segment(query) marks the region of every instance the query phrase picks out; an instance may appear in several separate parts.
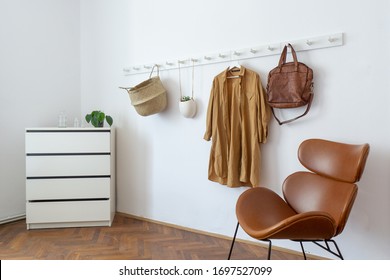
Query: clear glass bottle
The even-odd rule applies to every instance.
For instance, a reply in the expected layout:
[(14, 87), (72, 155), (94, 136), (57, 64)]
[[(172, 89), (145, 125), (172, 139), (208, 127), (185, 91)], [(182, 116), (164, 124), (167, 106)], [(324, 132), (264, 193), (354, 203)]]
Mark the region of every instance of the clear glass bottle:
[(67, 117), (65, 112), (63, 111), (61, 111), (58, 117), (58, 127), (66, 127), (67, 125)]
[(74, 118), (73, 126), (76, 127), (80, 127), (80, 125), (79, 121), (77, 117)]

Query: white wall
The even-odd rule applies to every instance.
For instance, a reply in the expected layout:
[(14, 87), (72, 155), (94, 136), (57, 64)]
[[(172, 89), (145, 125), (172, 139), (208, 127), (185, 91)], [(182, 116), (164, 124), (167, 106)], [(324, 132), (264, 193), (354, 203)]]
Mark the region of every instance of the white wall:
[[(389, 214), (389, 145), (390, 135), (388, 127), (389, 89), (388, 69), (390, 42), (389, 36), (390, 12), (388, 1), (316, 1), (305, 0), (291, 1), (220, 0), (216, 1), (199, 0), (195, 1), (168, 0), (164, 1), (127, 1), (81, 0), (82, 74), (82, 108), (83, 114), (95, 108), (103, 109), (113, 115), (117, 133), (117, 173), (118, 211), (202, 230), (232, 236), (236, 222), (235, 201), (244, 188), (232, 189), (206, 180), (210, 143), (202, 139), (205, 127), (205, 116), (212, 79), (229, 65), (220, 64), (197, 67), (195, 74), (195, 96), (199, 109), (195, 119), (185, 119), (180, 116), (178, 106), (179, 91), (177, 70), (162, 72), (161, 77), (168, 90), (169, 104), (166, 112), (145, 118), (136, 114), (125, 91), (120, 90), (117, 86), (132, 86), (147, 78), (147, 74), (124, 77), (122, 67), (211, 52), (340, 32), (345, 32), (345, 46), (298, 53), (299, 59), (310, 65), (315, 73), (315, 100), (309, 115), (297, 122), (280, 127), (272, 120), (268, 144), (263, 145), (263, 171), (262, 184), (279, 192), (282, 181), (289, 173), (302, 168), (295, 157), (299, 142), (307, 138), (318, 137), (353, 143), (371, 143), (371, 151), (364, 176), (360, 183), (359, 195), (343, 235), (337, 238), (346, 259), (384, 259), (390, 257), (388, 237), (390, 232)], [(265, 86), (267, 74), (277, 63), (279, 57), (271, 56), (241, 62), (260, 74)], [(191, 86), (189, 68), (182, 71), (183, 89), (189, 95)], [(291, 242), (279, 242), (275, 244), (299, 250), (299, 245)], [(326, 256), (321, 250), (308, 247), (309, 251)], [(241, 231), (240, 237), (249, 238)]]
[(65, 110), (70, 120), (75, 116), (80, 116), (80, 47), (80, 10), (79, 1), (59, 0), (0, 0), (0, 129), (1, 133), (0, 144), (0, 220), (11, 218), (25, 213), (25, 166), (24, 143), (24, 131), (26, 127), (37, 126), (57, 126), (57, 116), (61, 110)]

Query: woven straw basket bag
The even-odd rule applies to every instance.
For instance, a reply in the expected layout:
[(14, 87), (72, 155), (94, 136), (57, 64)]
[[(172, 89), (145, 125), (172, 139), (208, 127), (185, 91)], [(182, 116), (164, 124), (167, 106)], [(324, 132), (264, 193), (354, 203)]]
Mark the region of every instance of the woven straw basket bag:
[[(137, 85), (133, 87), (127, 88), (122, 88), (127, 90), (131, 101), (131, 105), (133, 105), (138, 114), (142, 116), (147, 116), (152, 115), (158, 113), (162, 111), (166, 108), (167, 102), (167, 93), (159, 77), (159, 69), (157, 65), (154, 65), (151, 72), (148, 80), (144, 81)], [(157, 67), (157, 76), (151, 77), (155, 67)]]

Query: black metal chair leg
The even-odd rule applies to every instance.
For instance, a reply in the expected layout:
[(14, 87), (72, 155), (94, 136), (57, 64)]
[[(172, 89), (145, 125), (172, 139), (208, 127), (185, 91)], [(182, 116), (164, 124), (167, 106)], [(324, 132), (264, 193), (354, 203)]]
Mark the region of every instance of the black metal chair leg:
[(271, 240), (268, 240), (269, 243), (268, 246), (269, 244), (268, 249), (268, 255), (267, 260), (270, 260), (271, 258), (272, 243)]
[(304, 260), (307, 260), (306, 254), (304, 249), (303, 242), (301, 241), (299, 241), (301, 246), (302, 251), (304, 258)]
[(267, 259), (270, 260), (271, 258), (272, 243), (271, 240), (268, 239), (264, 241), (270, 242), (269, 243), (268, 251), (268, 255)]
[[(324, 242), (328, 243), (326, 242), (332, 242), (334, 245), (337, 251), (337, 255), (336, 253), (332, 253), (341, 259), (342, 260), (344, 260), (343, 255), (342, 257), (341, 251), (340, 251), (338, 246), (336, 242), (337, 241), (331, 240), (327, 240)], [(327, 246), (329, 247), (328, 244)]]
[[(307, 260), (307, 257), (303, 246), (303, 242), (311, 242), (318, 246), (342, 260), (344, 260), (344, 259), (340, 250), (335, 240), (331, 239), (329, 240), (292, 240), (295, 241), (300, 242), (300, 243), (302, 250), (303, 255), (305, 260)], [(331, 248), (329, 245), (329, 242), (333, 243), (334, 247), (335, 248)], [(323, 245), (318, 242), (324, 242), (326, 246)]]
[(230, 260), (230, 259), (232, 252), (235, 241), (239, 226), (239, 222), (237, 222), (237, 224), (234, 235), (231, 245), (230, 251), (228, 256), (228, 260)]

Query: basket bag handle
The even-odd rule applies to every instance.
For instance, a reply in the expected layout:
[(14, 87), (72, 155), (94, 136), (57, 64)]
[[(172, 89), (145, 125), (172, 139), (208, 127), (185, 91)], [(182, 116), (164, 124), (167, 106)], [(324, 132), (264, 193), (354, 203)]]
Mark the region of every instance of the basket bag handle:
[[(149, 76), (149, 80), (150, 79), (155, 68), (156, 66), (157, 68), (157, 76), (159, 76), (159, 65), (157, 64), (155, 64), (152, 68), (151, 72)], [(129, 94), (131, 92), (129, 91), (133, 88), (131, 87), (120, 87), (118, 88), (126, 90)]]
[(156, 66), (157, 68), (157, 76), (159, 76), (159, 66), (160, 65), (157, 64), (153, 65), (151, 72), (149, 76), (149, 80), (150, 79), (152, 75), (155, 68)]

